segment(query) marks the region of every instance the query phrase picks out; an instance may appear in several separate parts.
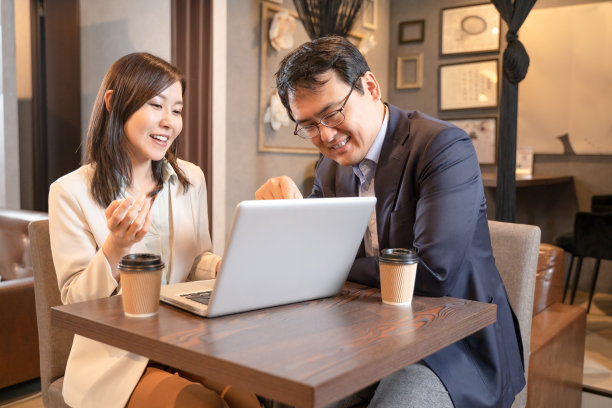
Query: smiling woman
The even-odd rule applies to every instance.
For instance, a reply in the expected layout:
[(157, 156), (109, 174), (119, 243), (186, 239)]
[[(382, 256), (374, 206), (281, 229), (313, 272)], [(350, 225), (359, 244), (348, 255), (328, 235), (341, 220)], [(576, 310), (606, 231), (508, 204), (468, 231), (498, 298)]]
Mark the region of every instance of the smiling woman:
[[(98, 92), (89, 125), (85, 165), (53, 183), (49, 195), (49, 226), (53, 259), (63, 303), (71, 303), (115, 295), (121, 292), (120, 277), (117, 266), (122, 257), (130, 253), (149, 253), (160, 255), (166, 266), (162, 272), (162, 284), (214, 278), (221, 258), (212, 253), (208, 225), (206, 187), (203, 171), (195, 165), (177, 158), (178, 140), (183, 125), (181, 117), (185, 84), (183, 76), (176, 67), (157, 57), (146, 53), (133, 53), (120, 58), (108, 70)], [(153, 388), (164, 395), (189, 394), (187, 406), (225, 406), (222, 397), (202, 385), (151, 366), (147, 358), (75, 335), (64, 378), (63, 395), (66, 403), (72, 406), (140, 407), (151, 406), (147, 396)], [(245, 398), (252, 402), (257, 400), (253, 394), (245, 392)], [(233, 389), (225, 398), (241, 391)], [(157, 386), (162, 384), (167, 387), (160, 391)], [(156, 383), (159, 378), (169, 380)]]

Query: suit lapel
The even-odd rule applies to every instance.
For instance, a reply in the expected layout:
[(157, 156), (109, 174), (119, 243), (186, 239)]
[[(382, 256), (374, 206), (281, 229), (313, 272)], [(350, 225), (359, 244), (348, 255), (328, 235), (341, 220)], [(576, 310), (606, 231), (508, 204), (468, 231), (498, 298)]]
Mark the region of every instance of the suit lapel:
[(410, 130), (410, 123), (403, 116), (399, 109), (389, 104), (389, 123), (376, 170), (375, 177), (375, 194), (378, 200), (376, 205), (377, 217), (377, 226), (379, 241), (384, 238), (386, 242), (390, 212), (394, 211), (397, 193), (400, 185), (409, 151), (405, 144), (409, 136)]

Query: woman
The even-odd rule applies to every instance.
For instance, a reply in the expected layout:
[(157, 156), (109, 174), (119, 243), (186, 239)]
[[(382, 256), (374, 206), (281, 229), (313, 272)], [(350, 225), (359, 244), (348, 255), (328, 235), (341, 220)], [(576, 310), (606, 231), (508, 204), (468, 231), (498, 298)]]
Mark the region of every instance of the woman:
[[(62, 177), (51, 185), (49, 199), (49, 221), (52, 253), (63, 303), (72, 303), (119, 294), (121, 284), (117, 266), (121, 258), (128, 253), (151, 252), (160, 254), (166, 265), (161, 283), (214, 278), (221, 258), (212, 253), (208, 226), (205, 179), (200, 167), (177, 158), (178, 136), (182, 129), (184, 79), (178, 69), (160, 58), (144, 53), (134, 53), (125, 56), (114, 63), (105, 75), (94, 104), (88, 131), (85, 164), (75, 171)], [(178, 376), (153, 368), (147, 358), (75, 335), (65, 374), (63, 390), (64, 400), (73, 407), (118, 407), (147, 405), (146, 396), (177, 394), (186, 406), (227, 406), (224, 400), (212, 391)], [(254, 394), (246, 393), (248, 401), (258, 405)], [(161, 384), (169, 385), (173, 390), (161, 390)]]

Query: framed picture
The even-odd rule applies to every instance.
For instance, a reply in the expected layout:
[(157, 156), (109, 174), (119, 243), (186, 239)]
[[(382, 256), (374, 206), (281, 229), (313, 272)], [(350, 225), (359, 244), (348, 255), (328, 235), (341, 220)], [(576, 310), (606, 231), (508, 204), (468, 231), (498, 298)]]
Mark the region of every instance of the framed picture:
[[(293, 17), (299, 20), (297, 13), (264, 0), (261, 4), (261, 18), (259, 84), (258, 151), (263, 152), (270, 152), (319, 155), (319, 151), (312, 143), (293, 134), (295, 124), (287, 118), (286, 122), (280, 122), (275, 120), (265, 121), (277, 115), (282, 116), (285, 111), (276, 94), (274, 75), (281, 61), (291, 50), (278, 51), (271, 45), (269, 37), (269, 29), (275, 14), (280, 11), (285, 10)], [(297, 23), (294, 34), (294, 42), (296, 46), (310, 40), (302, 24)], [(364, 35), (351, 31), (348, 36), (349, 41), (358, 46)]]
[(500, 47), (500, 14), (492, 3), (483, 4), (461, 7), (442, 9), (441, 14), (441, 54), (446, 55), (494, 51), (498, 51)]
[(422, 87), (423, 77), (423, 56), (422, 52), (417, 54), (397, 57), (396, 66), (396, 89), (409, 89)]
[(401, 22), (399, 25), (399, 43), (402, 44), (414, 42), (420, 42), (424, 40), (424, 34), (425, 20), (416, 20), (412, 21)]
[(487, 108), (495, 108), (498, 104), (498, 59), (464, 63), (441, 65), (439, 70), (440, 111), (453, 110)]
[(448, 119), (447, 121), (464, 130), (470, 137), (475, 148), (479, 163), (484, 164), (495, 164), (497, 133), (497, 117), (481, 117), (479, 118)]
[(362, 22), (363, 27), (369, 29), (375, 30), (377, 27), (377, 17), (378, 19), (377, 11), (377, 7), (376, 0), (364, 0), (362, 7), (363, 7), (362, 16), (363, 21)]

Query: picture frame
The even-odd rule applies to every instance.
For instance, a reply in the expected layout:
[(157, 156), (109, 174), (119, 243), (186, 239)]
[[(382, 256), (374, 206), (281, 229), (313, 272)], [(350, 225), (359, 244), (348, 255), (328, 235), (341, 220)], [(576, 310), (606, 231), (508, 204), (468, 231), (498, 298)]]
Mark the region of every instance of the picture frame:
[(458, 63), (443, 65), (439, 66), (439, 107), (440, 111), (490, 108), (495, 108), (498, 106), (499, 70), (499, 61), (495, 59), (462, 63)]
[[(294, 11), (266, 1), (261, 1), (261, 10), (260, 56), (259, 67), (259, 102), (258, 133), (258, 151), (262, 152), (318, 155), (319, 151), (309, 140), (305, 140), (293, 134), (295, 124), (290, 121), (288, 126), (282, 126), (277, 130), (273, 130), (269, 123), (265, 123), (265, 113), (269, 103), (271, 95), (275, 92), (274, 74), (278, 68), (280, 62), (291, 50), (276, 51), (270, 43), (268, 33), (272, 19), (277, 12), (284, 10), (288, 11), (291, 16), (299, 20), (298, 14)], [(297, 23), (294, 35), (294, 44), (300, 44), (310, 40), (302, 24)], [(357, 32), (351, 31), (347, 38), (353, 43), (358, 46), (365, 36)]]
[(378, 13), (377, 8), (377, 4), (376, 0), (364, 0), (363, 4), (362, 15), (362, 26), (367, 29), (376, 30), (377, 28)]
[(474, 146), (480, 164), (496, 164), (497, 140), (497, 117), (476, 117), (448, 119), (445, 120), (464, 130), (470, 137)]
[(396, 89), (408, 89), (421, 88), (423, 81), (423, 54), (421, 53), (403, 56), (398, 56), (396, 62)]
[(399, 27), (399, 43), (403, 44), (415, 42), (420, 42), (424, 41), (425, 24), (425, 20), (414, 20), (410, 21), (400, 22)]
[(499, 51), (500, 47), (500, 14), (492, 3), (474, 5), (441, 9), (440, 37), (441, 41), (440, 50), (440, 55), (450, 55)]

